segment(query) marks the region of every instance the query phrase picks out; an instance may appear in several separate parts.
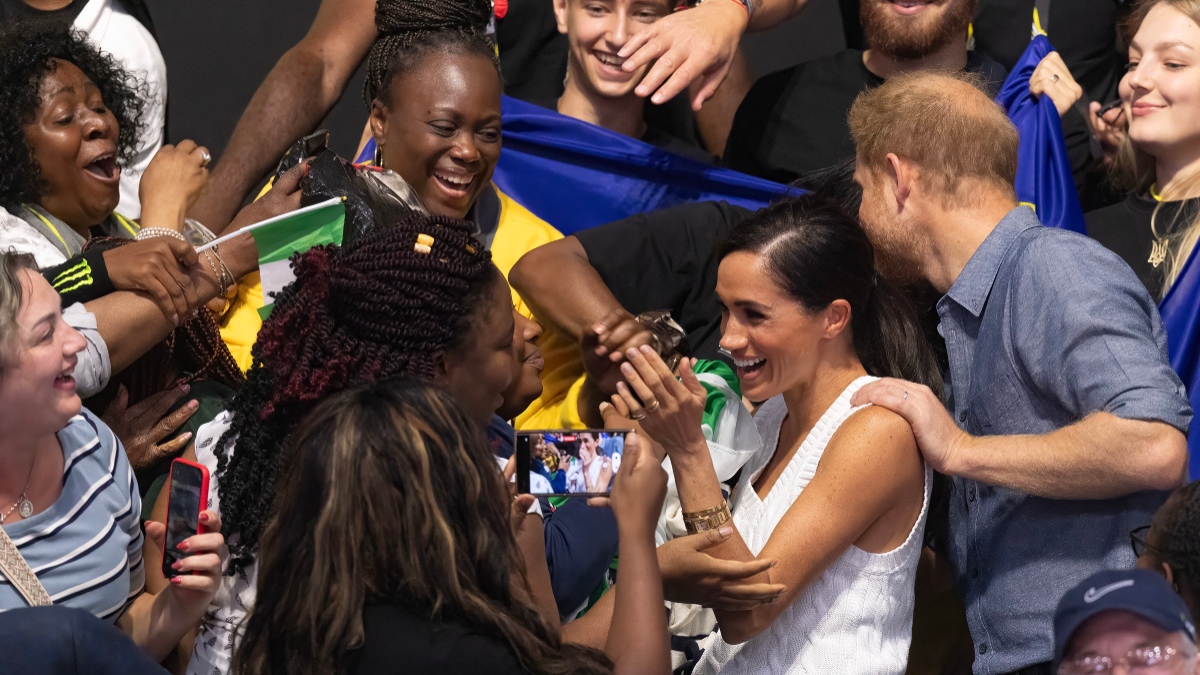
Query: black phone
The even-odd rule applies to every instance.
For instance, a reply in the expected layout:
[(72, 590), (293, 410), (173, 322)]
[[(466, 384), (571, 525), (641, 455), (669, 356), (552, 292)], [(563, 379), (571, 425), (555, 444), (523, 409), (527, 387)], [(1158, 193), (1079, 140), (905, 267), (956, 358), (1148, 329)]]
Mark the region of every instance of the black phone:
[(162, 558), (162, 574), (169, 579), (182, 574), (172, 568), (173, 564), (189, 554), (178, 550), (178, 545), (193, 535), (204, 533), (205, 529), (199, 519), (201, 511), (207, 506), (209, 482), (209, 472), (205, 466), (182, 459), (176, 459), (172, 463), (169, 475), (167, 525)]
[(521, 431), (516, 433), (517, 475), (518, 492), (541, 496), (608, 495), (621, 464), (627, 430), (561, 430)]

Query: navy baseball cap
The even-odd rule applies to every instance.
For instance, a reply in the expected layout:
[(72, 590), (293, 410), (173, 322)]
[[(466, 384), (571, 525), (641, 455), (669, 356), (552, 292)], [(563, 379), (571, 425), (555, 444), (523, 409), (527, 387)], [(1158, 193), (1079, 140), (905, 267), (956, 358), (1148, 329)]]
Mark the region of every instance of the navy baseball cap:
[(1122, 571), (1108, 570), (1094, 574), (1066, 593), (1060, 601), (1054, 616), (1055, 664), (1059, 663), (1073, 634), (1085, 621), (1102, 612), (1110, 610), (1122, 610), (1134, 613), (1164, 630), (1172, 633), (1182, 631), (1195, 643), (1198, 637), (1189, 610), (1183, 601), (1162, 576), (1147, 570), (1135, 569)]

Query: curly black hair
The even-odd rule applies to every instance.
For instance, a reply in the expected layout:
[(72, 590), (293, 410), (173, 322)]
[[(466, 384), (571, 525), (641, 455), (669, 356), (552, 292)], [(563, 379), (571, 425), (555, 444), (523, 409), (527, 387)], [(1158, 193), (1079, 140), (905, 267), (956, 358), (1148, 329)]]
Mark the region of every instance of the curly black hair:
[(375, 22), (378, 36), (370, 51), (363, 97), (368, 108), (376, 97), (388, 104), (388, 89), (391, 82), (398, 74), (410, 72), (431, 53), (460, 53), (475, 54), (492, 59), (499, 76), (500, 65), (494, 40), (487, 30), (492, 17), (491, 0), (377, 0)]
[[(1188, 584), (1193, 593), (1200, 591), (1200, 479), (1179, 488), (1156, 516), (1155, 527), (1159, 532), (1158, 543), (1162, 559), (1170, 565)], [(1193, 605), (1200, 601), (1200, 597), (1186, 598)]]
[(118, 122), (117, 158), (118, 166), (125, 167), (135, 156), (146, 101), (150, 98), (147, 84), (122, 69), (112, 57), (91, 45), (84, 34), (74, 30), (37, 23), (19, 23), (0, 29), (0, 167), (0, 207), (13, 208), (24, 202), (36, 202), (45, 190), (39, 167), (25, 138), (24, 127), (34, 121), (41, 105), (41, 86), (45, 77), (56, 69), (58, 60), (72, 63), (99, 87), (105, 104)]

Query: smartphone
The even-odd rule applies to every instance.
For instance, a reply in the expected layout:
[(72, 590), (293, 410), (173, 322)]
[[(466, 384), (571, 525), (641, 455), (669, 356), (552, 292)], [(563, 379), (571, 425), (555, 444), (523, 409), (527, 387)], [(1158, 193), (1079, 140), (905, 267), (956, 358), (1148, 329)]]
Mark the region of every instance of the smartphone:
[(621, 464), (627, 430), (588, 430), (521, 431), (516, 433), (517, 472), (518, 492), (541, 496), (608, 495)]
[(206, 531), (199, 518), (201, 512), (207, 505), (209, 486), (209, 472), (205, 466), (182, 459), (175, 459), (171, 466), (168, 484), (168, 498), (167, 527), (162, 558), (162, 574), (168, 579), (181, 575), (171, 565), (190, 554), (179, 551), (177, 547), (182, 542), (192, 536)]

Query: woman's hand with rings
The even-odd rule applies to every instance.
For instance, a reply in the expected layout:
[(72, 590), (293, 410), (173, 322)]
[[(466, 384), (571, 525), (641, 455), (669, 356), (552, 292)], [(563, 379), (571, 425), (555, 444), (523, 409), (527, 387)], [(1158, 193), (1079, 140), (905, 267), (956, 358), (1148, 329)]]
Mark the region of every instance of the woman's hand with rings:
[(667, 449), (668, 454), (696, 449), (707, 449), (701, 426), (707, 393), (692, 371), (693, 359), (680, 359), (680, 379), (676, 378), (658, 354), (647, 345), (637, 349), (631, 349), (626, 352), (627, 361), (620, 366), (625, 381), (617, 384), (618, 394), (612, 397), (613, 405), (633, 419), (638, 421), (648, 434)]
[(1058, 52), (1051, 52), (1041, 60), (1030, 78), (1030, 93), (1039, 98), (1043, 95), (1048, 95), (1054, 103), (1060, 118), (1082, 97), (1083, 93), (1082, 87), (1076, 82)]

